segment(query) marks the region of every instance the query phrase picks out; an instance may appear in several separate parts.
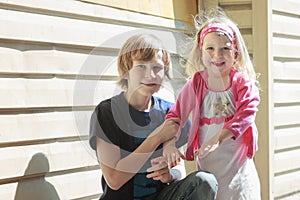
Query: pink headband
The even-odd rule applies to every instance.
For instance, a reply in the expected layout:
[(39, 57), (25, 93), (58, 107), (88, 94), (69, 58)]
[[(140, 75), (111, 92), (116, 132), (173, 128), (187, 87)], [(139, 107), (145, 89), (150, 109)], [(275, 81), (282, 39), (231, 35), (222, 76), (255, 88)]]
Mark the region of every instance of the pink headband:
[(201, 32), (200, 33), (200, 39), (199, 44), (200, 50), (202, 47), (204, 38), (208, 33), (213, 32), (220, 32), (227, 36), (233, 45), (235, 50), (237, 51), (237, 45), (235, 32), (229, 27), (220, 23), (212, 23), (203, 28)]

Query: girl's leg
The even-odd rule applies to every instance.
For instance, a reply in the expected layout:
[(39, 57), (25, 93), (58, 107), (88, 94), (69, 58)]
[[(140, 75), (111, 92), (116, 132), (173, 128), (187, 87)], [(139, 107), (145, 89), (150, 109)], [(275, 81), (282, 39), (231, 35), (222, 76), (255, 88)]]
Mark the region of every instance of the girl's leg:
[(214, 200), (216, 197), (218, 186), (217, 181), (214, 175), (210, 173), (202, 171), (198, 171), (190, 174), (184, 179), (173, 183), (168, 186), (161, 191), (156, 198), (158, 200)]

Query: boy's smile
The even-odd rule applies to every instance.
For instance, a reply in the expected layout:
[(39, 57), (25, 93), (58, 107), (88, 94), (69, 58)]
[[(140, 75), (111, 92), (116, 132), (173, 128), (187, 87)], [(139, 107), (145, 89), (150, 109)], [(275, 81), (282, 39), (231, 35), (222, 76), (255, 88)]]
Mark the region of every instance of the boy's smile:
[(129, 71), (127, 75), (128, 85), (128, 87), (127, 92), (131, 94), (139, 94), (145, 96), (151, 96), (160, 89), (163, 79), (165, 75), (164, 70), (164, 63), (162, 59), (162, 53), (160, 50), (155, 57), (148, 61), (138, 60), (133, 60), (133, 66)]

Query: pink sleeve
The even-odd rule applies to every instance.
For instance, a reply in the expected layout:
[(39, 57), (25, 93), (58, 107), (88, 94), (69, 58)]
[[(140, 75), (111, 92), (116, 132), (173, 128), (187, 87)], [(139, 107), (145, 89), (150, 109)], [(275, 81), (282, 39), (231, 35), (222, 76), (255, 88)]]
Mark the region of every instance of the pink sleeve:
[(193, 79), (191, 79), (185, 84), (178, 97), (175, 104), (173, 106), (169, 111), (166, 117), (167, 118), (180, 118), (184, 125), (186, 123), (192, 110), (195, 106), (196, 102), (196, 96), (195, 91), (193, 87)]
[(258, 89), (250, 80), (246, 80), (240, 73), (236, 78), (233, 79), (232, 85), (233, 93), (235, 98), (236, 108), (236, 113), (233, 118), (224, 125), (224, 128), (230, 131), (234, 134), (234, 139), (235, 139), (241, 136), (254, 122), (256, 113), (258, 110), (257, 106), (258, 106), (260, 99)]

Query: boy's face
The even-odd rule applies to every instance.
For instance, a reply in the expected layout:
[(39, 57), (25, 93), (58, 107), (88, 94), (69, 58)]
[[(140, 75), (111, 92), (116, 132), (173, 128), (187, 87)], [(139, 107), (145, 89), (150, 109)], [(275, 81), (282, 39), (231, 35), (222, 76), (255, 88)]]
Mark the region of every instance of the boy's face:
[(158, 91), (159, 90), (165, 75), (164, 64), (162, 57), (163, 56), (162, 51), (159, 51), (156, 56), (151, 59), (150, 61), (134, 60), (133, 59), (133, 64), (132, 68), (128, 71), (128, 73), (126, 77), (128, 81), (128, 87), (127, 92), (131, 93), (132, 94), (140, 94), (144, 96), (149, 96)]

